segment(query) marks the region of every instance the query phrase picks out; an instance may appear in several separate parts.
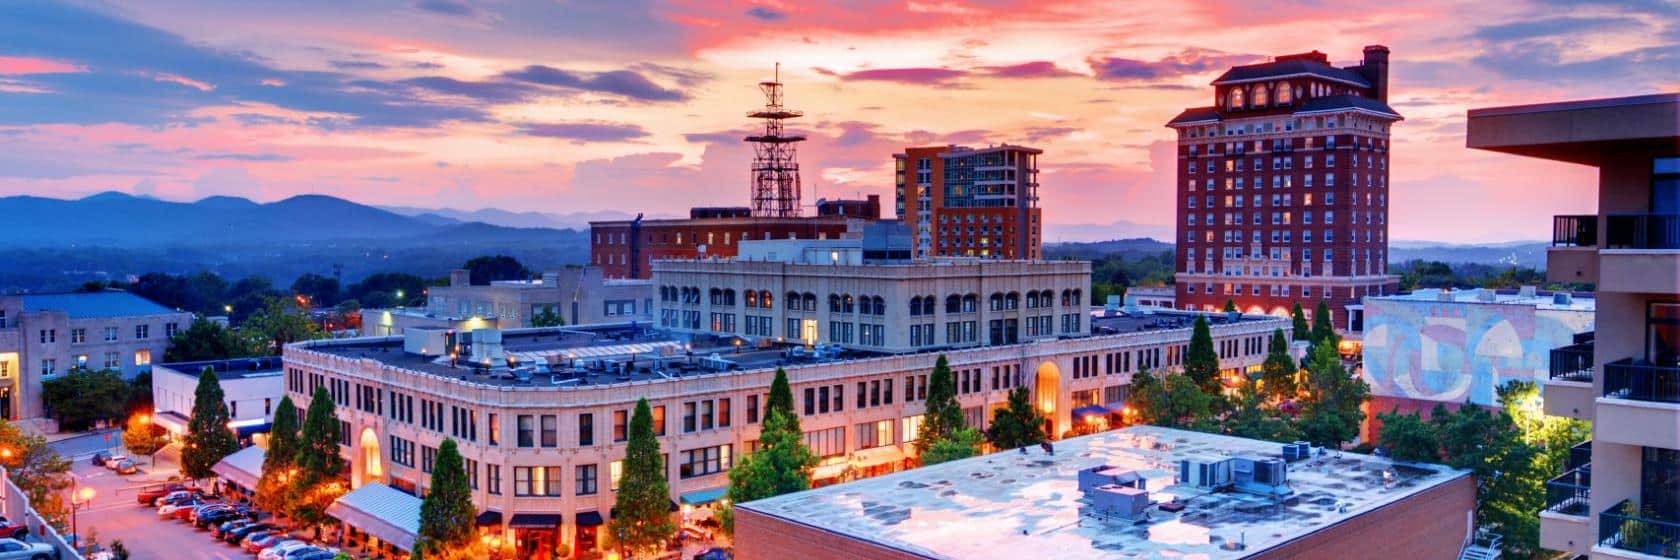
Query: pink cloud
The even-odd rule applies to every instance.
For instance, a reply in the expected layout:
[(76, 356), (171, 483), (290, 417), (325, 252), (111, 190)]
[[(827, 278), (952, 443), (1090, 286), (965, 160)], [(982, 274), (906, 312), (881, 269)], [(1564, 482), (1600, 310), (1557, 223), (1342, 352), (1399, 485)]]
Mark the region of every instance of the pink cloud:
[(22, 75), (84, 72), (86, 70), (80, 66), (59, 61), (41, 58), (13, 57), (0, 56), (0, 75)]

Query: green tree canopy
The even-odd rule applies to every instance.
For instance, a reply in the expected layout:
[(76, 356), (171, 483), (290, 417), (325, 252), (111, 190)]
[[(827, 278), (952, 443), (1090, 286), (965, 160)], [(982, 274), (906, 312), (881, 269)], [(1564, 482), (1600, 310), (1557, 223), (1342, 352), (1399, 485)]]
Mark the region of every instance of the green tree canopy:
[(986, 432), (987, 439), (995, 449), (1008, 449), (1035, 445), (1045, 441), (1046, 435), (1044, 430), (1045, 420), (1036, 407), (1032, 405), (1028, 390), (1023, 386), (1019, 386), (1009, 391), (1007, 406), (995, 410), (993, 420)]
[(645, 399), (640, 399), (631, 415), (623, 473), (615, 502), (617, 513), (611, 520), (610, 528), (620, 544), (635, 554), (645, 554), (658, 549), (675, 533), (677, 527), (670, 521), (669, 508), (670, 495), (665, 467), (653, 428), (651, 408)]
[(1505, 412), (1492, 412), (1480, 406), (1466, 405), (1451, 413), (1444, 412), (1445, 407), (1438, 407), (1430, 419), (1442, 445), (1443, 456), (1449, 466), (1471, 470), (1477, 485), (1477, 521), (1479, 525), (1497, 525), (1505, 539), (1503, 553), (1515, 557), (1531, 557), (1540, 552), (1536, 512), (1544, 507), (1545, 458), (1541, 449), (1524, 441), (1523, 435)]
[(150, 417), (142, 414), (137, 414), (130, 417), (125, 427), (122, 438), (124, 449), (133, 454), (151, 456), (167, 443), (165, 436), (166, 430), (152, 421)]
[(962, 410), (956, 396), (953, 374), (944, 354), (940, 354), (929, 377), (929, 386), (925, 403), (926, 409), (915, 443), (919, 454), (924, 454), (941, 440), (948, 438), (952, 433), (965, 426)]
[(1212, 338), (1209, 324), (1204, 315), (1197, 315), (1184, 360), (1183, 373), (1205, 392), (1216, 393), (1220, 391), (1219, 360)]
[(925, 466), (971, 457), (979, 454), (981, 444), (984, 440), (984, 436), (975, 428), (963, 426), (955, 430), (947, 437), (939, 439), (925, 452), (920, 455), (921, 463)]
[(1332, 321), (1332, 313), (1328, 305), (1323, 299), (1317, 303), (1312, 321), (1311, 339), (1315, 345), (1327, 344), (1334, 347), (1339, 341), (1339, 337), (1335, 332)]
[[(776, 496), (807, 489), (810, 483), (809, 472), (819, 461), (804, 443), (802, 434), (797, 428), (796, 419), (781, 409), (769, 409), (762, 425), (759, 450), (740, 458), (729, 472), (728, 503), (733, 504)], [(726, 531), (733, 532), (732, 508), (727, 508), (721, 520)]]
[(317, 387), (306, 410), (296, 454), (298, 472), (286, 501), (289, 507), (287, 514), (307, 526), (317, 527), (328, 520), (324, 510), (347, 490), (338, 483), (337, 475), (345, 468), (346, 463), (338, 449), (339, 434), (336, 406), (327, 387)]
[(470, 283), (474, 285), (487, 285), (494, 281), (513, 280), (523, 280), (531, 278), (531, 272), (521, 263), (513, 257), (505, 255), (478, 256), (467, 261), (463, 267), (469, 271)]
[(1397, 409), (1387, 413), (1379, 413), (1377, 417), (1381, 424), (1377, 444), (1396, 460), (1434, 463), (1440, 460), (1440, 442), (1434, 426), (1427, 422), (1418, 413), (1402, 414)]
[(340, 301), (340, 284), (337, 278), (311, 273), (306, 273), (295, 279), (290, 288), (292, 294), (305, 297), (311, 307), (332, 307)]
[(264, 355), (276, 355), (280, 353), (284, 345), (293, 342), (323, 338), (328, 335), (312, 320), (307, 311), (292, 301), (278, 298), (269, 298), (262, 310), (251, 315), (242, 326), (242, 329), (250, 331), (253, 338), (259, 341), (259, 351)]
[(1297, 301), (1293, 305), (1291, 313), (1292, 323), (1292, 341), (1307, 341), (1311, 340), (1311, 332), (1301, 304)]
[(564, 318), (558, 312), (551, 308), (547, 308), (530, 318), (530, 327), (557, 327), (566, 325)]
[(1265, 394), (1276, 399), (1283, 399), (1295, 397), (1297, 389), (1296, 378), (1299, 369), (1289, 354), (1289, 343), (1281, 329), (1276, 329), (1269, 340), (1267, 355), (1262, 365), (1262, 379)]
[[(1186, 428), (1212, 418), (1216, 396), (1203, 392), (1195, 381), (1182, 374), (1169, 373), (1157, 380), (1153, 378), (1145, 368), (1135, 374), (1130, 403), (1142, 423), (1172, 428)], [(1143, 377), (1143, 383), (1137, 382)]]
[(383, 308), (397, 306), (416, 306), (425, 304), (426, 280), (414, 274), (387, 272), (369, 275), (359, 282), (350, 285), (346, 291), (346, 297), (357, 299), (367, 308)]
[(798, 413), (794, 406), (794, 402), (787, 374), (783, 368), (778, 367), (773, 378), (766, 400), (764, 418), (769, 418), (771, 411), (782, 411), (788, 418), (790, 429), (797, 432), (801, 430)]
[(283, 396), (275, 409), (269, 436), (269, 441), (256, 491), (256, 501), (258, 506), (270, 511), (281, 512), (290, 510), (287, 499), (292, 487), (293, 470), (296, 465), (297, 451), (300, 447), (299, 434), (300, 426), (295, 405), (289, 396)]
[(471, 501), (471, 492), (461, 456), (456, 443), (452, 438), (446, 438), (439, 446), (435, 457), (431, 480), (432, 484), (421, 505), (419, 533), (420, 548), (429, 553), (441, 553), (445, 551), (466, 548), (475, 542), (475, 522), (476, 510)]
[(1239, 311), (1233, 299), (1227, 299), (1223, 307), (1222, 311), (1227, 313)]
[(70, 511), (62, 498), (73, 484), (70, 462), (50, 447), (44, 436), (25, 433), (10, 421), (0, 420), (0, 449), (10, 450), (11, 454), (0, 454), (0, 465), (5, 467), (11, 480), (25, 495), (31, 504), (48, 522), (60, 531), (68, 530), (70, 525)]
[(1316, 445), (1335, 448), (1356, 438), (1364, 416), (1362, 404), (1370, 398), (1370, 388), (1361, 378), (1347, 373), (1334, 344), (1318, 344), (1313, 347), (1308, 363), (1299, 426), (1305, 439)]
[(1299, 440), (1299, 430), (1275, 408), (1267, 404), (1265, 394), (1251, 381), (1244, 381), (1238, 388), (1231, 411), (1223, 423), (1228, 434), (1239, 437), (1279, 442), (1292, 442)]
[(165, 361), (170, 363), (238, 358), (260, 355), (251, 340), (235, 332), (218, 322), (211, 321), (199, 314), (189, 326), (172, 337), (164, 357)]
[(221, 460), (239, 449), (238, 441), (228, 426), (230, 420), (223, 390), (213, 369), (206, 367), (200, 374), (195, 393), (191, 417), (188, 423), (185, 445), (181, 453), (182, 471), (185, 476), (192, 479), (203, 479), (213, 476), (212, 467)]
[(96, 370), (78, 367), (62, 375), (41, 381), (41, 391), (44, 407), (59, 423), (60, 430), (75, 431), (89, 429), (99, 420), (115, 421), (122, 418), (135, 390), (131, 384), (123, 380), (117, 371), (108, 369)]

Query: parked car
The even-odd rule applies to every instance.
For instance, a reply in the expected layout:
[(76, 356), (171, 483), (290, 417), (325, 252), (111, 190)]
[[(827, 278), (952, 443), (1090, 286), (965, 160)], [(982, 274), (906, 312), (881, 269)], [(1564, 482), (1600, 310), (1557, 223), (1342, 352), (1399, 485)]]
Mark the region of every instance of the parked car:
[(138, 467), (132, 460), (124, 459), (117, 463), (113, 470), (122, 475), (133, 474), (138, 472)]
[(256, 554), (280, 541), (286, 540), (287, 536), (284, 532), (277, 529), (272, 531), (266, 531), (246, 536), (241, 542), (241, 547), (249, 553)]
[(136, 498), (138, 503), (148, 505), (156, 505), (156, 501), (174, 492), (189, 490), (188, 487), (179, 483), (164, 483), (144, 486), (137, 494)]
[(102, 467), (106, 465), (106, 461), (111, 455), (102, 451), (100, 452), (96, 452), (91, 459), (91, 464)]
[(322, 553), (327, 553), (330, 555), (336, 555), (337, 550), (314, 545), (307, 546), (287, 551), (279, 556), (280, 560), (300, 560), (306, 557), (315, 557)]
[(291, 539), (284, 539), (262, 550), (258, 555), (258, 560), (284, 560), (284, 555), (288, 552), (310, 546), (309, 544), (301, 540)]
[(232, 531), (256, 523), (248, 518), (237, 517), (230, 519), (209, 523), (208, 525), (211, 536), (219, 540), (223, 538), (226, 534)]
[(330, 549), (312, 551), (296, 556), (288, 557), (287, 560), (330, 560), (338, 556), (339, 550)]
[(178, 512), (184, 517), (193, 508), (205, 505), (210, 502), (205, 501), (202, 497), (195, 497), (188, 499), (165, 504), (158, 508), (158, 516), (168, 518), (175, 517)]
[(224, 522), (235, 520), (250, 521), (253, 513), (247, 508), (235, 506), (228, 508), (215, 510), (199, 514), (193, 521), (195, 527), (207, 528), (219, 525)]
[(173, 512), (172, 517), (175, 519), (191, 522), (194, 518), (194, 514), (205, 509), (224, 505), (219, 501), (207, 498), (200, 501), (197, 505), (181, 509)]
[(22, 540), (26, 540), (29, 533), (26, 526), (12, 523), (1, 515), (0, 518), (0, 538), (13, 538)]
[(733, 554), (729, 549), (718, 547), (713, 547), (693, 556), (693, 560), (733, 560)]
[(221, 536), (222, 540), (231, 544), (239, 545), (243, 539), (249, 536), (261, 533), (266, 533), (275, 530), (275, 526), (269, 523), (259, 522), (253, 522), (231, 530), (225, 531)]
[(107, 457), (103, 465), (108, 469), (115, 470), (120, 462), (128, 460), (127, 456), (121, 455), (114, 455)]
[(52, 546), (41, 543), (29, 543), (16, 539), (6, 538), (0, 540), (0, 560), (50, 560), (57, 556)]

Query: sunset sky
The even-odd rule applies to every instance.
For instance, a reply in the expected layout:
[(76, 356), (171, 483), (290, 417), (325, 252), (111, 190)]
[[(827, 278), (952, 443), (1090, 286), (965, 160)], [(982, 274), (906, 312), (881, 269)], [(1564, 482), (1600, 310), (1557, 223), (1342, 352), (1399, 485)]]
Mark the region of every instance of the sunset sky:
[(807, 112), (791, 126), (811, 138), (800, 149), (806, 200), (876, 193), (891, 203), (891, 154), (907, 145), (1023, 143), (1041, 148), (1041, 195), (1051, 241), (1119, 221), (1168, 227), (1173, 197), (1172, 134), (1161, 125), (1185, 107), (1211, 104), (1210, 81), (1228, 66), (1318, 49), (1340, 65), (1356, 64), (1363, 44), (1386, 44), (1392, 49), (1391, 104), (1407, 118), (1394, 129), (1392, 238), (1467, 242), (1544, 238), (1552, 215), (1592, 211), (1595, 177), (1585, 168), (1465, 150), (1463, 135), (1467, 108), (1680, 90), (1680, 4), (1658, 0), (1583, 2), (1220, 2), (850, 1), (839, 7), (783, 2), (488, 0), (191, 2), (182, 0), (59, 3), (13, 0), (0, 8), (0, 193), (73, 198), (111, 189), (179, 201), (231, 194), (267, 202), (302, 193), (330, 194), (369, 204), (571, 212), (614, 211), (677, 216), (693, 205), (745, 205), (750, 150), (739, 141), (753, 126), (744, 114), (763, 102), (756, 88), (779, 60), (790, 106)]

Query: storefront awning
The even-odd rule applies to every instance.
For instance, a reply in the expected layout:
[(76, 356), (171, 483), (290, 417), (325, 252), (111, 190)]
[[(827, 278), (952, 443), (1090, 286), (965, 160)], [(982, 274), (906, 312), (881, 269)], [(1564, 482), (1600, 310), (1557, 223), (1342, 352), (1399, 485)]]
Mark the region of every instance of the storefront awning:
[(681, 503), (692, 506), (698, 506), (714, 502), (724, 497), (727, 493), (727, 487), (720, 487), (685, 493), (680, 496)]
[(1099, 405), (1089, 405), (1072, 409), (1071, 416), (1076, 419), (1086, 416), (1105, 416), (1114, 413), (1109, 408)]
[(493, 510), (488, 510), (478, 514), (475, 519), (476, 526), (500, 526), (502, 522), (503, 517), (501, 512)]
[(845, 472), (847, 465), (844, 461), (819, 465), (812, 469), (811, 476), (812, 480), (820, 480), (838, 478)]
[(563, 521), (561, 514), (531, 514), (521, 513), (512, 515), (509, 524), (509, 528), (522, 529), (554, 529), (559, 527)]
[(853, 458), (858, 467), (869, 467), (886, 464), (901, 462), (905, 459), (906, 455), (900, 447), (892, 445), (864, 449), (854, 452)]
[(188, 428), (189, 418), (172, 411), (168, 411), (155, 414), (152, 417), (152, 421), (157, 425), (176, 435), (181, 435), (187, 433)]
[(596, 511), (591, 510), (576, 514), (576, 524), (579, 526), (599, 526), (605, 524), (603, 517)]
[(412, 550), (416, 540), (420, 522), (421, 499), (380, 483), (367, 483), (338, 499), (326, 509), (326, 514), (379, 539), (406, 551)]
[(212, 472), (224, 481), (238, 485), (248, 489), (255, 489), (260, 477), (265, 454), (265, 450), (259, 447), (251, 446), (240, 450), (225, 457), (212, 467)]

